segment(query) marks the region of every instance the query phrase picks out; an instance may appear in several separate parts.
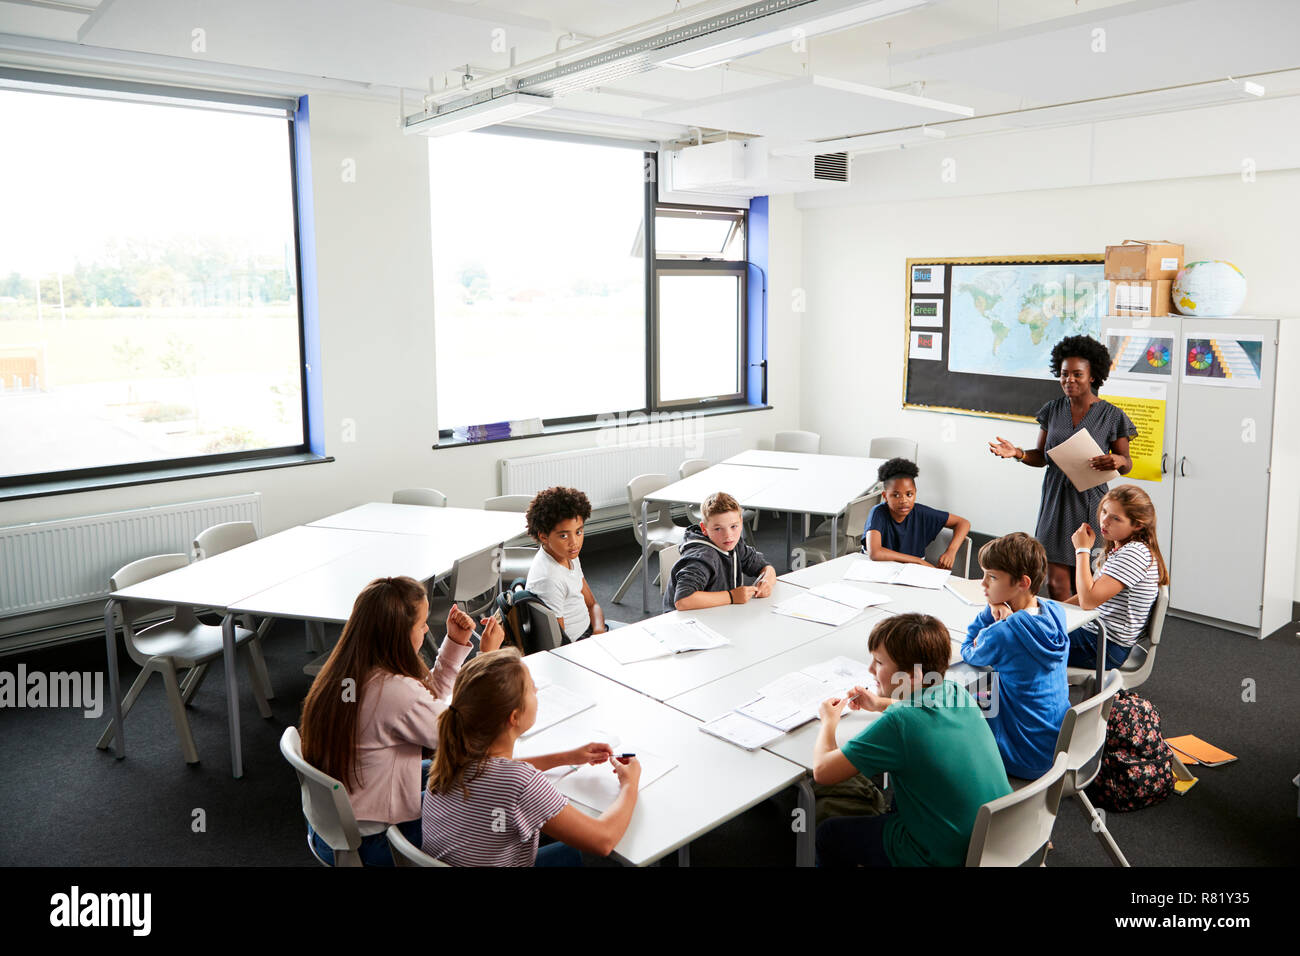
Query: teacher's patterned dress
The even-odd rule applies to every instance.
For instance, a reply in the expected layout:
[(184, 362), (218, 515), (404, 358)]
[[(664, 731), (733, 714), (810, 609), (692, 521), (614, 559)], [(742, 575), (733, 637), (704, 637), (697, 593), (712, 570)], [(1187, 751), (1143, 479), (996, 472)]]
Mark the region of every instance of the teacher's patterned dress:
[[(1035, 536), (1045, 548), (1048, 562), (1074, 566), (1074, 547), (1070, 536), (1086, 521), (1091, 524), (1097, 536), (1097, 547), (1101, 542), (1101, 529), (1096, 512), (1109, 487), (1105, 483), (1080, 493), (1048, 455)], [(1137, 428), (1124, 411), (1100, 398), (1091, 405), (1077, 428), (1073, 425), (1069, 399), (1063, 396), (1042, 407), (1035, 418), (1046, 433), (1045, 450), (1053, 448), (1067, 440), (1081, 428), (1086, 428), (1104, 454), (1109, 453), (1113, 442), (1120, 438), (1132, 438), (1138, 434)]]

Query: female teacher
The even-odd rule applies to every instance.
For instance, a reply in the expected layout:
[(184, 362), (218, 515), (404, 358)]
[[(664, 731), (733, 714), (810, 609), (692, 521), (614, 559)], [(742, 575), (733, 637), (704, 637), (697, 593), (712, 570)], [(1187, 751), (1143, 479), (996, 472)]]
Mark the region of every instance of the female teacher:
[(1087, 429), (1099, 447), (1110, 451), (1089, 460), (1094, 470), (1118, 470), (1122, 475), (1132, 470), (1128, 441), (1138, 433), (1135, 425), (1123, 411), (1095, 394), (1110, 372), (1110, 356), (1106, 347), (1089, 336), (1070, 336), (1057, 343), (1051, 353), (1051, 371), (1059, 378), (1064, 396), (1041, 407), (1036, 417), (1041, 428), (1035, 450), (1020, 449), (1001, 437), (988, 445), (992, 453), (1002, 458), (1015, 458), (1032, 467), (1047, 467), (1035, 534), (1047, 552), (1049, 593), (1054, 600), (1065, 601), (1074, 591), (1075, 549), (1070, 537), (1085, 522), (1091, 525), (1101, 541), (1097, 510), (1108, 488), (1104, 483), (1080, 493), (1044, 451), (1066, 441), (1082, 427)]

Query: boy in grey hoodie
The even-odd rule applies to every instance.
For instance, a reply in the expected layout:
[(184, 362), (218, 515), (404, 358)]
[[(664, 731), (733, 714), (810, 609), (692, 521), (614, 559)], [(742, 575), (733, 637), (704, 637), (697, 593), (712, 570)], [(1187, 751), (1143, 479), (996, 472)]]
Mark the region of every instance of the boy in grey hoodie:
[[(702, 504), (703, 520), (699, 527), (687, 528), (679, 559), (672, 569), (669, 582), (664, 594), (664, 610), (692, 610), (730, 604), (743, 604), (753, 597), (770, 597), (777, 573), (762, 554), (742, 540), (742, 510), (738, 502), (730, 495), (720, 492), (708, 497)], [(744, 575), (757, 576), (754, 585), (744, 585)]]

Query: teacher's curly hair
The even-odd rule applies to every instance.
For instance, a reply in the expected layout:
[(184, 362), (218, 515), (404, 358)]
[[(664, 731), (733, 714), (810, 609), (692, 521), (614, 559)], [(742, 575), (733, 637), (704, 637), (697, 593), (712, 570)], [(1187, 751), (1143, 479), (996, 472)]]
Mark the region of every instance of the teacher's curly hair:
[(1063, 338), (1052, 348), (1050, 369), (1053, 375), (1059, 379), (1064, 361), (1069, 358), (1080, 358), (1089, 362), (1092, 388), (1095, 392), (1104, 384), (1110, 372), (1111, 356), (1106, 346), (1089, 336), (1083, 335), (1076, 335)]
[(883, 483), (898, 478), (907, 478), (915, 480), (919, 473), (919, 468), (914, 462), (902, 457), (895, 457), (886, 461), (879, 467), (877, 475), (878, 481)]

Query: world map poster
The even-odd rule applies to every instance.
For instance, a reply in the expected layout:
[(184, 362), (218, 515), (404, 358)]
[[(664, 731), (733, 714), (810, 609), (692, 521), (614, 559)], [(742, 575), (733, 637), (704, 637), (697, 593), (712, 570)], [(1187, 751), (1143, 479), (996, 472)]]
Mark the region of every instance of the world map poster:
[(1050, 357), (1053, 346), (1063, 337), (1081, 334), (1100, 339), (1101, 320), (1108, 308), (1108, 291), (1103, 264), (995, 264), (951, 266), (949, 370), (954, 372), (1051, 380)]

